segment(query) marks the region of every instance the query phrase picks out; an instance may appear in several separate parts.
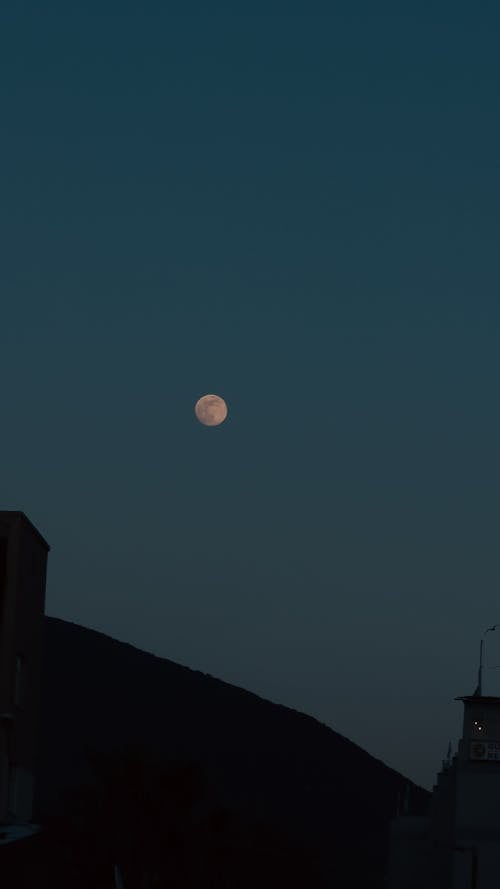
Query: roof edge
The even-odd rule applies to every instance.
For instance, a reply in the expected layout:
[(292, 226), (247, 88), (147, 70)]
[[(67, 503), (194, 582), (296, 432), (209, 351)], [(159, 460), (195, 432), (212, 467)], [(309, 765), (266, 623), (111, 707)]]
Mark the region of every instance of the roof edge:
[(48, 553), (51, 547), (40, 532), (23, 511), (19, 510), (0, 510), (0, 522), (3, 518), (5, 522), (12, 523), (14, 519), (15, 519), (28, 525), (30, 529), (39, 540), (47, 551)]

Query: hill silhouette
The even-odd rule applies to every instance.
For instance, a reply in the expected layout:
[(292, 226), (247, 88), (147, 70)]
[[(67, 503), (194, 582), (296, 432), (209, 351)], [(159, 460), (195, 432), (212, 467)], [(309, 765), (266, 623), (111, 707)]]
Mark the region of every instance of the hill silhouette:
[(343, 878), (342, 886), (358, 886), (369, 876), (369, 887), (382, 886), (387, 852), (387, 832), (390, 819), (395, 816), (398, 797), (408, 787), (411, 812), (424, 815), (431, 795), (335, 731), (307, 715), (269, 701), (203, 673), (145, 652), (98, 632), (52, 617), (46, 617), (39, 755), (34, 819), (42, 822), (65, 815), (69, 790), (91, 784), (94, 779), (87, 751), (105, 754), (133, 745), (144, 745), (170, 760), (191, 760), (201, 764), (211, 774), (210, 803), (277, 826), (305, 842), (311, 841), (318, 850), (325, 879)]

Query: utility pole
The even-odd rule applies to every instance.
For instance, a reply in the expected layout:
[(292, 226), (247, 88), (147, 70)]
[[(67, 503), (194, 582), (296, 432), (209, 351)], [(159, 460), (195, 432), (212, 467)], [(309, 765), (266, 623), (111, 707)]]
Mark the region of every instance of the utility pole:
[(454, 846), (455, 849), (460, 852), (471, 852), (472, 856), (471, 877), (471, 889), (477, 889), (478, 883), (478, 852), (477, 847), (473, 846)]

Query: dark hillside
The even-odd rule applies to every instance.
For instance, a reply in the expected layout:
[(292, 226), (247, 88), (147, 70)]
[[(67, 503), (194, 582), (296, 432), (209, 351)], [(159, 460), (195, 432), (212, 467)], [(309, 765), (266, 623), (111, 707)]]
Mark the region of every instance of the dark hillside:
[(45, 629), (45, 653), (36, 818), (63, 812), (63, 792), (68, 788), (89, 781), (92, 775), (85, 761), (85, 748), (108, 751), (130, 744), (145, 744), (169, 758), (190, 758), (204, 764), (216, 778), (213, 804), (224, 804), (276, 823), (318, 843), (335, 873), (348, 872), (353, 879), (360, 861), (374, 876), (383, 872), (389, 819), (395, 815), (398, 795), (409, 782), (411, 810), (418, 815), (426, 811), (430, 795), (344, 737), (309, 716), (275, 704), (212, 677), (142, 651), (97, 632), (48, 616)]

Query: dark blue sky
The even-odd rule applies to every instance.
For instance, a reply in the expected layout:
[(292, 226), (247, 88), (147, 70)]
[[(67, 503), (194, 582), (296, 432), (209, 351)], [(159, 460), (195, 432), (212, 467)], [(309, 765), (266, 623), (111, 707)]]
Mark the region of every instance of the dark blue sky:
[[(248, 3), (234, 4), (125, 2), (37, 3), (4, 3), (0, 23), (1, 180), (0, 371), (3, 380), (1, 508), (24, 510), (51, 543), (46, 612), (94, 628), (312, 714), (425, 786), (431, 786), (450, 740), (460, 733), (461, 707), (452, 697), (474, 691), (480, 633), (500, 618), (499, 519), (499, 399), (500, 77), (498, 4), (414, 3)], [(193, 404), (206, 391), (223, 395), (231, 411), (223, 427), (205, 429), (194, 420)], [(500, 640), (489, 635), (487, 661), (500, 664)], [(485, 674), (485, 692), (500, 693), (500, 674)]]

